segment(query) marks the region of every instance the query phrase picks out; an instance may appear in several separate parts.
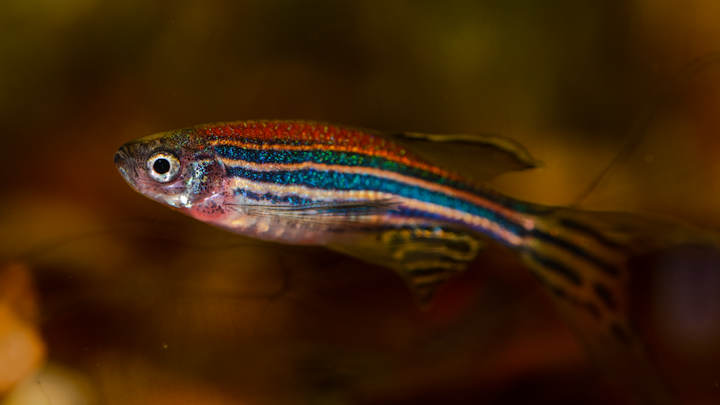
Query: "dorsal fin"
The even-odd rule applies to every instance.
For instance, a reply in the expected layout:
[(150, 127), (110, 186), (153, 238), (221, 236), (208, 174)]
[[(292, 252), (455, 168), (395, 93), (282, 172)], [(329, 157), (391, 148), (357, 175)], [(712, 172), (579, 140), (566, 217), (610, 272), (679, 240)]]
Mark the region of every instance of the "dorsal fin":
[(366, 234), (353, 239), (334, 243), (328, 246), (333, 249), (366, 261), (392, 268), (402, 277), (414, 295), (419, 305), (423, 307), (430, 303), (437, 288), (454, 275), (464, 270), (469, 262), (473, 260), (483, 245), (476, 237), (466, 232), (442, 228), (438, 227), (415, 227), (390, 229), (376, 233)]
[(401, 144), (413, 153), (431, 163), (479, 182), (487, 181), (500, 174), (512, 171), (531, 169), (539, 166), (540, 162), (531, 156), (526, 148), (510, 138), (496, 135), (478, 134), (428, 134), (411, 132), (389, 134), (393, 141)]

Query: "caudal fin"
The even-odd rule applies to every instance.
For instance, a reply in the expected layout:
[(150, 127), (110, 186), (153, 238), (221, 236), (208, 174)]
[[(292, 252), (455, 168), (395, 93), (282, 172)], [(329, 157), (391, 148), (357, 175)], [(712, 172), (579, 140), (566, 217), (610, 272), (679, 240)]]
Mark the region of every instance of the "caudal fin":
[(631, 299), (629, 286), (633, 276), (633, 258), (651, 252), (683, 245), (720, 246), (718, 235), (714, 232), (701, 230), (681, 223), (655, 217), (626, 214), (588, 212), (566, 209), (558, 209), (535, 217), (535, 225), (526, 238), (521, 253), (525, 262), (553, 297), (564, 316), (582, 339), (592, 355), (623, 388), (636, 394), (641, 403), (667, 403), (664, 388), (648, 360), (642, 343), (638, 338), (630, 316)]

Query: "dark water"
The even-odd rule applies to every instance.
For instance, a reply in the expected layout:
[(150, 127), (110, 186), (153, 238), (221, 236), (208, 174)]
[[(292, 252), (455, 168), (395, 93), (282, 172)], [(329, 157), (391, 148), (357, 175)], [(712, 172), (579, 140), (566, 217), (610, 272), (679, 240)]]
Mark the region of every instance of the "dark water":
[[(0, 185), (0, 394), (8, 404), (328, 404), (625, 403), (623, 396), (609, 389), (550, 302), (518, 261), (504, 252), (490, 252), (442, 290), (430, 311), (419, 312), (401, 281), (389, 271), (320, 249), (274, 245), (234, 236), (185, 218), (132, 192), (114, 169), (111, 158), (118, 145), (143, 135), (204, 122), (258, 118), (305, 118), (383, 129), (445, 133), (490, 132), (510, 136), (524, 143), (546, 166), (531, 173), (510, 174), (495, 181), (500, 190), (538, 203), (569, 204), (631, 138), (638, 142), (585, 203), (588, 208), (658, 212), (710, 227), (720, 227), (720, 142), (717, 133), (720, 104), (720, 69), (712, 66), (688, 76), (676, 76), (695, 58), (720, 50), (720, 11), (713, 0), (682, 2), (552, 2), (413, 2), (185, 1), (9, 0), (0, 5)], [(709, 342), (718, 335), (716, 274), (705, 253), (678, 253), (649, 260), (660, 271), (639, 279), (645, 319), (672, 319), (647, 326), (648, 336), (668, 371), (681, 398), (703, 404), (720, 400), (718, 349)], [(640, 137), (630, 129), (660, 97), (664, 101)]]

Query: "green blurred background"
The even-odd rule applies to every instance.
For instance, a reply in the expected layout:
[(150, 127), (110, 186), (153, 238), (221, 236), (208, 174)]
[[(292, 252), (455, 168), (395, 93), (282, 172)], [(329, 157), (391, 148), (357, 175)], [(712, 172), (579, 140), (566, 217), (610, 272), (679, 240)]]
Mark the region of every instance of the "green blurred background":
[[(0, 6), (0, 252), (0, 273), (13, 288), (0, 289), (0, 308), (8, 307), (6, 320), (0, 315), (0, 336), (14, 336), (15, 345), (0, 354), (0, 390), (7, 404), (263, 404), (576, 403), (623, 403), (622, 395), (611, 394), (543, 293), (515, 259), (491, 252), (442, 291), (431, 311), (419, 312), (401, 281), (388, 271), (322, 250), (269, 244), (230, 235), (187, 219), (132, 192), (115, 170), (111, 157), (121, 143), (148, 134), (205, 122), (259, 118), (314, 119), (378, 129), (444, 133), (487, 132), (511, 136), (526, 145), (545, 166), (532, 172), (508, 174), (496, 180), (495, 187), (517, 197), (550, 204), (569, 205), (621, 150), (629, 151), (584, 204), (586, 208), (657, 212), (709, 226), (720, 226), (720, 139), (716, 134), (720, 114), (720, 66), (709, 63), (694, 73), (679, 73), (696, 59), (720, 50), (720, 3), (714, 0), (549, 1), (201, 1), (4, 0)], [(680, 382), (680, 391), (699, 402), (718, 394), (712, 374), (703, 375), (703, 389)], [(2, 386), (3, 369), (12, 383), (34, 368), (41, 370), (13, 389)], [(643, 131), (632, 131), (651, 105), (662, 104)]]

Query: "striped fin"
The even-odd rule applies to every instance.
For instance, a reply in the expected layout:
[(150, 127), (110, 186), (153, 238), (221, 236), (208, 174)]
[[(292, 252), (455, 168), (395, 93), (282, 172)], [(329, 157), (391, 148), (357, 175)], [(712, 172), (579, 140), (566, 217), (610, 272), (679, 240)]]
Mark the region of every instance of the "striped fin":
[(640, 252), (677, 242), (688, 232), (680, 227), (638, 216), (609, 213), (585, 212), (567, 209), (557, 209), (550, 214), (536, 219), (534, 229), (527, 234), (521, 256), (533, 273), (550, 293), (562, 314), (582, 340), (594, 360), (605, 369), (619, 388), (636, 396), (639, 403), (658, 404), (668, 403), (668, 396), (660, 378), (647, 355), (630, 316), (631, 310), (629, 283), (634, 270), (632, 258)]
[(402, 145), (419, 157), (438, 166), (479, 182), (486, 181), (506, 172), (536, 168), (541, 163), (534, 158), (524, 146), (510, 138), (497, 135), (481, 134), (430, 134), (410, 132), (391, 134), (392, 140)]
[(469, 233), (437, 227), (409, 227), (384, 230), (376, 233), (363, 235), (350, 241), (331, 244), (329, 248), (375, 263), (394, 269), (405, 281), (421, 306), (427, 305), (431, 300), (437, 288), (454, 275), (464, 270), (469, 262), (475, 258), (482, 245), (476, 237)]

